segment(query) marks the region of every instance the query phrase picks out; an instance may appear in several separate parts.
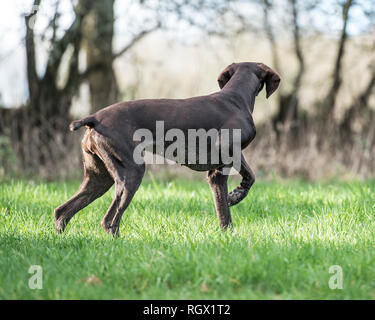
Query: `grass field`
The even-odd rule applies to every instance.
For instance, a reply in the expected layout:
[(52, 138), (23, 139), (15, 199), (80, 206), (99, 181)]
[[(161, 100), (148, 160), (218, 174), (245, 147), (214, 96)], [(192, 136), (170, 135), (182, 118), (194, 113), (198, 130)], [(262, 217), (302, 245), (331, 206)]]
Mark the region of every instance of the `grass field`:
[[(234, 228), (226, 232), (220, 231), (208, 185), (204, 182), (177, 180), (169, 182), (156, 180), (145, 181), (122, 219), (120, 239), (113, 239), (102, 230), (100, 222), (111, 200), (112, 192), (106, 194), (74, 217), (63, 235), (55, 235), (52, 210), (73, 194), (80, 182), (58, 183), (43, 183), (10, 180), (0, 183), (0, 299), (304, 299), (375, 299), (375, 216), (375, 181), (346, 183), (314, 184), (299, 182), (256, 182), (248, 197), (240, 204), (232, 208)], [(27, 284), (31, 276), (28, 272), (30, 265), (40, 265), (43, 269), (43, 290), (31, 290)], [(331, 265), (339, 265), (343, 271), (343, 289), (329, 289), (330, 269)]]

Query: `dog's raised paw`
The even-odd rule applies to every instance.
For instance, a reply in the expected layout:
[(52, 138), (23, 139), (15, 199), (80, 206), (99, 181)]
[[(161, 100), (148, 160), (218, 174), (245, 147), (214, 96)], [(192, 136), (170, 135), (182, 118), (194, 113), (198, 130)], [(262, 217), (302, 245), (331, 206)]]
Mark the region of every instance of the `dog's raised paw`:
[(227, 200), (228, 206), (232, 206), (238, 203), (240, 196), (238, 192), (233, 191), (228, 194)]
[(237, 204), (238, 203), (244, 198), (246, 194), (245, 195), (245, 191), (246, 190), (237, 188), (228, 194), (227, 200), (228, 206), (232, 206)]
[(67, 224), (66, 220), (64, 219), (59, 219), (55, 221), (55, 229), (56, 233), (60, 234), (63, 233)]

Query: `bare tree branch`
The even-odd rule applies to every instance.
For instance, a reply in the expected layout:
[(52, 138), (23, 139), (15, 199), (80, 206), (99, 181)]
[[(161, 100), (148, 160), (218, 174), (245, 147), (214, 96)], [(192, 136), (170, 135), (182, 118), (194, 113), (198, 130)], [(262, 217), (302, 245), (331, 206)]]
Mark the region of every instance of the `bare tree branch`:
[(146, 30), (144, 30), (137, 35), (123, 48), (118, 52), (114, 54), (113, 53), (112, 59), (115, 60), (126, 52), (143, 38), (147, 35), (157, 30), (161, 27), (161, 24), (159, 22), (156, 26), (150, 29)]
[(280, 65), (276, 40), (271, 23), (269, 17), (269, 13), (271, 9), (272, 6), (270, 0), (264, 0), (262, 1), (263, 9), (263, 22), (266, 34), (267, 37), (270, 44), (272, 56), (273, 63), (273, 67), (279, 72), (280, 72)]
[(52, 43), (52, 50), (49, 55), (47, 65), (46, 74), (47, 78), (50, 74), (55, 73), (59, 66), (62, 58), (67, 48), (74, 40), (80, 32), (82, 17), (78, 16), (76, 18), (70, 27), (66, 32), (62, 38)]
[(292, 8), (292, 22), (294, 43), (295, 49), (295, 53), (299, 63), (299, 68), (298, 73), (294, 81), (294, 90), (298, 92), (299, 86), (300, 88), (302, 78), (304, 71), (305, 68), (304, 57), (301, 46), (300, 32), (300, 28), (298, 20), (299, 19), (298, 14), (297, 4), (297, 0), (289, 0), (291, 4)]
[(347, 37), (348, 37), (347, 30), (348, 25), (350, 8), (351, 8), (355, 0), (346, 0), (342, 7), (342, 14), (343, 26), (341, 32), (336, 59), (335, 61), (335, 65), (333, 73), (333, 82), (331, 87), (327, 95), (326, 100), (326, 106), (328, 110), (327, 115), (329, 119), (332, 115), (335, 107), (336, 99), (337, 95), (342, 82), (342, 65)]
[(25, 16), (26, 36), (26, 50), (27, 56), (26, 54), (27, 64), (27, 76), (28, 80), (29, 90), (30, 99), (32, 99), (38, 95), (39, 87), (39, 79), (37, 75), (36, 66), (36, 60), (35, 47), (33, 25), (31, 24), (35, 23), (36, 16), (37, 12), (36, 8), (40, 5), (41, 0), (34, 0), (32, 11), (30, 14)]

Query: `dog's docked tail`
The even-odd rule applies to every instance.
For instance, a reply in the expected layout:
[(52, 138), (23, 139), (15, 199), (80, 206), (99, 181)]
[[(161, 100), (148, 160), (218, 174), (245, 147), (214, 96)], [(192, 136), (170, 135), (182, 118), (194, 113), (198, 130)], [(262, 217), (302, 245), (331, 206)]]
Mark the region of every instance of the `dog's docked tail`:
[(97, 124), (98, 122), (94, 116), (90, 116), (81, 120), (77, 120), (72, 122), (69, 127), (70, 131), (75, 131), (83, 126), (86, 126), (90, 128), (94, 128)]

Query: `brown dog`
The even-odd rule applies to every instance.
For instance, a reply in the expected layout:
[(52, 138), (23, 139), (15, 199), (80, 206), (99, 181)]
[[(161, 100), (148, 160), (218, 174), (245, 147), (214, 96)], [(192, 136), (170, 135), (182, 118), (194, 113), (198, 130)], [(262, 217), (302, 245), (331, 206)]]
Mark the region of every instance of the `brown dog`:
[[(73, 131), (83, 126), (88, 127), (82, 142), (82, 149), (84, 169), (84, 179), (77, 193), (69, 200), (54, 210), (56, 232), (63, 232), (70, 219), (80, 210), (102, 195), (115, 183), (115, 193), (113, 201), (102, 221), (102, 225), (106, 232), (118, 236), (120, 223), (123, 212), (127, 208), (140, 185), (145, 171), (145, 165), (134, 162), (133, 152), (138, 144), (133, 138), (135, 131), (141, 128), (149, 129), (155, 138), (156, 121), (164, 121), (165, 130), (176, 128), (187, 134), (189, 129), (218, 129), (241, 129), (241, 149), (245, 148), (254, 139), (256, 132), (252, 116), (256, 96), (262, 89), (265, 83), (267, 99), (278, 87), (281, 79), (277, 73), (262, 63), (243, 62), (230, 64), (220, 75), (218, 81), (221, 91), (209, 95), (184, 99), (154, 99), (123, 102), (105, 108), (82, 120), (72, 122), (69, 128)], [(222, 173), (223, 168), (231, 166), (221, 162), (214, 164), (209, 161), (204, 164), (181, 163), (192, 169), (199, 171), (208, 171), (208, 179), (214, 198), (217, 213), (222, 229), (227, 227), (232, 223), (229, 207), (238, 203), (244, 199), (255, 180), (253, 173), (241, 154), (241, 165), (240, 174), (243, 179), (239, 186), (228, 195), (227, 184), (228, 176)]]

